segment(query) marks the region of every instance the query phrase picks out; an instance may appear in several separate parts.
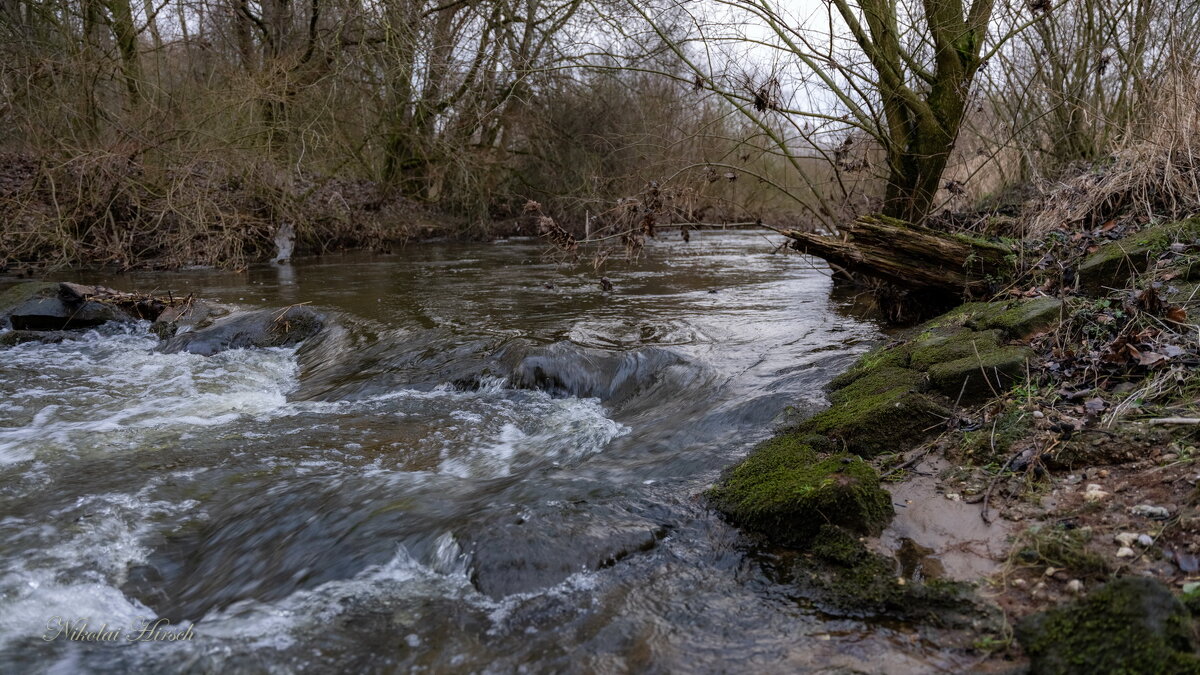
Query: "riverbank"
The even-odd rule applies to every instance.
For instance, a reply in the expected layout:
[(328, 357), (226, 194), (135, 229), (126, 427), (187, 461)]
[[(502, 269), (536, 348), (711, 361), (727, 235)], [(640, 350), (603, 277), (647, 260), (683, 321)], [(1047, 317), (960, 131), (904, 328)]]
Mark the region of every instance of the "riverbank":
[[(1184, 605), (1200, 606), (1200, 511), (1196, 500), (1200, 367), (1200, 220), (1151, 225), (1103, 243), (1044, 240), (1024, 243), (1024, 258), (1040, 248), (1059, 254), (1053, 265), (1034, 266), (993, 301), (967, 303), (910, 330), (867, 353), (828, 386), (829, 408), (790, 428), (752, 453), (710, 492), (711, 503), (732, 520), (773, 544), (801, 551), (846, 582), (827, 598), (832, 606), (851, 601), (870, 578), (875, 596), (891, 598), (872, 611), (907, 620), (931, 597), (944, 601), (948, 583), (965, 596), (957, 608), (991, 620), (964, 626), (958, 648), (974, 649), (991, 668), (1027, 662), (1033, 672), (1113, 672), (1196, 672), (1195, 625)], [(945, 626), (945, 612), (930, 612), (923, 620)], [(1131, 592), (1123, 578), (1139, 579)]]

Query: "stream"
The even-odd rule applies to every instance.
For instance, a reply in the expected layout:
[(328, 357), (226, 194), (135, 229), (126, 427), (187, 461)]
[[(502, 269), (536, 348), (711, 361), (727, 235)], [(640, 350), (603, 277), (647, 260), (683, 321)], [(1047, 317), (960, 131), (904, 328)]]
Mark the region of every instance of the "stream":
[[(930, 672), (963, 666), (918, 629), (892, 622), (826, 614), (769, 571), (767, 552), (705, 507), (701, 493), (789, 414), (808, 414), (823, 404), (822, 386), (879, 338), (880, 328), (851, 312), (850, 299), (834, 295), (825, 264), (800, 255), (771, 254), (776, 243), (754, 232), (706, 232), (651, 244), (639, 262), (611, 261), (604, 272), (616, 287), (605, 293), (590, 263), (568, 265), (546, 259), (540, 240), (420, 245), (392, 255), (327, 256), (233, 272), (213, 270), (58, 275), (63, 279), (138, 291), (196, 295), (248, 310), (306, 303), (327, 316), (326, 330), (295, 348), (232, 350), (210, 356), (158, 353), (147, 326), (105, 326), (62, 344), (25, 344), (0, 351), (0, 673), (546, 672)], [(190, 640), (134, 642), (43, 640), (53, 617), (124, 628), (154, 616), (191, 631)]]

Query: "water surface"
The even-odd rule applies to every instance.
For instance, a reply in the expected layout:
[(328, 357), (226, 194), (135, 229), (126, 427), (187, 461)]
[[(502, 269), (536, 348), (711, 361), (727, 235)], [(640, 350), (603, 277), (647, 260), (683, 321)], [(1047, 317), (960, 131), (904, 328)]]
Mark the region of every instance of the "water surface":
[[(765, 553), (707, 509), (699, 495), (792, 408), (801, 413), (822, 404), (821, 387), (878, 336), (878, 327), (851, 316), (845, 299), (831, 298), (828, 269), (804, 256), (772, 254), (775, 244), (756, 233), (703, 233), (690, 242), (658, 242), (639, 261), (610, 263), (613, 292), (602, 291), (592, 265), (556, 263), (538, 241), (413, 247), (393, 256), (327, 257), (233, 273), (209, 270), (73, 277), (125, 289), (198, 295), (246, 309), (308, 303), (329, 318), (325, 332), (296, 349), (233, 350), (210, 357), (156, 353), (146, 327), (106, 328), (58, 345), (23, 345), (0, 352), (0, 670), (7, 672), (804, 672), (844, 667), (873, 672), (919, 672), (960, 666), (915, 628), (823, 613), (766, 569)], [(87, 644), (39, 639), (54, 615), (124, 626), (153, 615), (195, 630), (185, 643)]]

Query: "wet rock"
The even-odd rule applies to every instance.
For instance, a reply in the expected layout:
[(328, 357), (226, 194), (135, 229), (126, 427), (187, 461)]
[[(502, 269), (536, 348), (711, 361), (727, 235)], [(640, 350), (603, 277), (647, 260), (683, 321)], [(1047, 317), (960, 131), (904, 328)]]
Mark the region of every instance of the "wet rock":
[(1138, 545), (1144, 548), (1147, 548), (1153, 545), (1154, 539), (1146, 534), (1140, 534), (1137, 538)]
[(167, 305), (163, 300), (147, 295), (123, 293), (101, 286), (84, 286), (80, 284), (31, 282), (12, 287), (0, 295), (0, 325), (8, 325), (19, 331), (60, 331), (92, 328), (110, 322), (126, 322), (156, 319)]
[(70, 284), (31, 282), (11, 288), (0, 296), (0, 323), (5, 323), (20, 331), (62, 331), (96, 327), (110, 321), (132, 321), (135, 317), (120, 308), (110, 304), (86, 299), (75, 290), (85, 288)]
[(0, 333), (0, 346), (13, 346), (30, 342), (34, 342), (46, 344), (56, 344), (64, 341), (78, 339), (82, 336), (78, 333), (65, 331), (34, 331), (12, 330)]
[(162, 340), (168, 339), (178, 334), (209, 326), (214, 319), (227, 314), (212, 304), (204, 301), (194, 300), (189, 300), (177, 306), (169, 307), (162, 312), (151, 326), (151, 330)]
[(1022, 346), (1008, 346), (947, 362), (935, 364), (929, 368), (929, 380), (931, 388), (954, 400), (958, 400), (961, 391), (961, 402), (965, 404), (978, 403), (1003, 393), (1015, 382), (1024, 377), (1028, 360), (1034, 356), (1032, 350)]
[(859, 458), (844, 454), (822, 457), (793, 435), (781, 435), (761, 444), (742, 462), (731, 470), (708, 494), (711, 504), (736, 524), (764, 535), (778, 543), (791, 546), (801, 546), (809, 542), (824, 524), (835, 524), (859, 533), (878, 533), (890, 520), (894, 512), (890, 495), (879, 486), (879, 476), (872, 467)]
[(294, 306), (281, 310), (258, 310), (229, 316), (214, 322), (211, 326), (171, 337), (159, 345), (159, 351), (166, 353), (188, 352), (207, 356), (230, 349), (280, 347), (295, 345), (319, 332), (324, 327), (324, 317), (313, 310), (302, 306)]
[(648, 521), (630, 519), (612, 520), (605, 518), (564, 520), (560, 516), (555, 518), (533, 518), (516, 523), (488, 523), (486, 531), (469, 531), (460, 534), (466, 542), (472, 563), (471, 583), (480, 592), (497, 599), (550, 587), (581, 571), (592, 571), (610, 567), (636, 554), (651, 551), (668, 532), (665, 527)]
[(1200, 661), (1194, 654), (1195, 646), (1191, 631), (1192, 622), (1188, 611), (1166, 586), (1157, 581), (1141, 577), (1123, 577), (1098, 588), (1085, 598), (1055, 609), (1028, 617), (1018, 624), (1015, 635), (1031, 659), (1030, 672), (1036, 675), (1050, 675), (1082, 673), (1200, 673)]

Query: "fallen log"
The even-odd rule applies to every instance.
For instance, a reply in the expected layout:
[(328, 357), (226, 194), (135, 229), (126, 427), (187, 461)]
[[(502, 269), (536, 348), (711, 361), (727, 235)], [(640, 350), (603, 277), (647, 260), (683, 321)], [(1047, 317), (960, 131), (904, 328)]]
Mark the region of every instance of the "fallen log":
[(880, 215), (863, 216), (844, 227), (834, 236), (792, 230), (777, 230), (793, 240), (791, 248), (823, 259), (850, 272), (876, 277), (910, 289), (968, 296), (987, 292), (994, 283), (1011, 275), (1015, 265), (1011, 248), (965, 235), (942, 232)]

